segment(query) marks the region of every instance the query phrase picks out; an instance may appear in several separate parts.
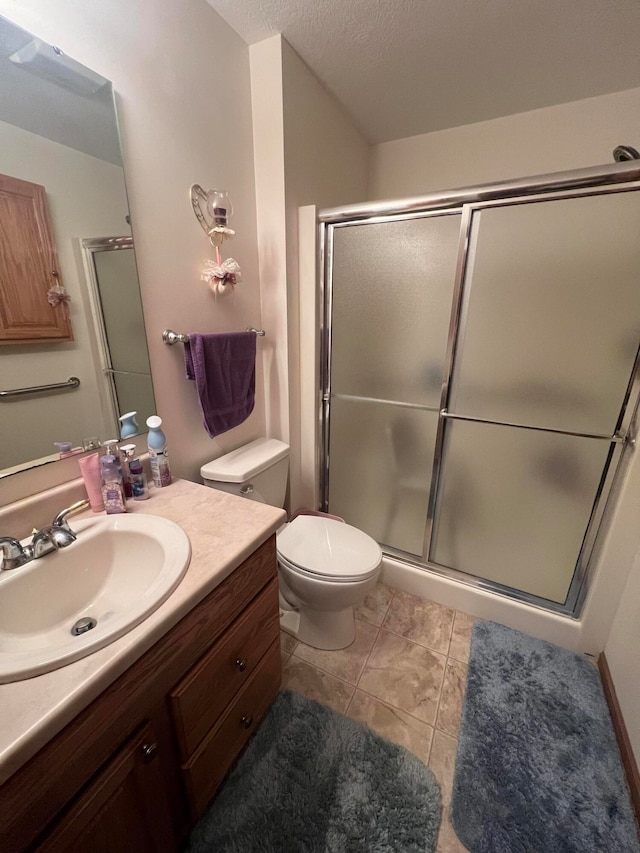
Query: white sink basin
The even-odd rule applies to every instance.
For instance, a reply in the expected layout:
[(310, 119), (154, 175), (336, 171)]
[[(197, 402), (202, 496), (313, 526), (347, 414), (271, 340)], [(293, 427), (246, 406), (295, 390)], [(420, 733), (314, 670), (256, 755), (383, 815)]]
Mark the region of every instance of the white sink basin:
[[(0, 683), (22, 680), (63, 666), (104, 647), (136, 626), (161, 605), (178, 585), (188, 566), (191, 552), (189, 538), (177, 524), (159, 517), (141, 514), (122, 514), (69, 522), (78, 539), (70, 545), (10, 571), (0, 571)], [(95, 627), (76, 636), (70, 632), (76, 622), (87, 616), (96, 621)]]

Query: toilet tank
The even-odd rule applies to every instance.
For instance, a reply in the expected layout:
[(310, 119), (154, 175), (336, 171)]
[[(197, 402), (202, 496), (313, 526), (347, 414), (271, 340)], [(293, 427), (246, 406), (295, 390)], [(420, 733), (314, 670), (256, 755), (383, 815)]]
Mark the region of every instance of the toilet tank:
[(202, 466), (200, 471), (204, 484), (207, 486), (279, 507), (283, 507), (286, 493), (288, 466), (289, 446), (283, 442), (270, 438), (259, 438)]

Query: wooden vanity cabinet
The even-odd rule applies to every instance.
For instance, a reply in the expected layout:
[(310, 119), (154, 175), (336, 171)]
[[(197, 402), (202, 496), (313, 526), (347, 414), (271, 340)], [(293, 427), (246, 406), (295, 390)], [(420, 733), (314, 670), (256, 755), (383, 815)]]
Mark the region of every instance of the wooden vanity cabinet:
[(151, 723), (147, 723), (122, 747), (108, 765), (77, 799), (57, 827), (52, 830), (38, 847), (39, 853), (61, 853), (84, 850), (100, 853), (111, 850), (160, 851), (171, 853), (176, 849), (176, 837), (170, 814), (165, 781), (163, 776), (157, 736)]
[(174, 851), (201, 814), (278, 692), (281, 679), (275, 537), (270, 538), (40, 751), (0, 788), (0, 850), (12, 853), (37, 850), (48, 853), (80, 849), (95, 851)]

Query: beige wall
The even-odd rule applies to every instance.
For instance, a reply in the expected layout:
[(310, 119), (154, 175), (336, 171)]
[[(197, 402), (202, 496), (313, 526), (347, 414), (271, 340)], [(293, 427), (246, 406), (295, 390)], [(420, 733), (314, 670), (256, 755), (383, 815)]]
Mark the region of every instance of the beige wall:
[(458, 187), (603, 164), (612, 161), (612, 152), (616, 145), (627, 144), (640, 148), (640, 87), (616, 93), (504, 117), (373, 146), (371, 150), (371, 169), (368, 196), (370, 200), (418, 195), (441, 189)]
[(606, 645), (605, 652), (636, 760), (640, 766), (640, 551), (636, 556), (633, 566), (623, 593), (619, 608), (615, 616), (610, 635)]
[(289, 401), (287, 355), (288, 348), (286, 270), (284, 127), (281, 44), (281, 36), (276, 36), (250, 46), (251, 88), (253, 122), (257, 217), (258, 224), (257, 233), (260, 273), (263, 323), (267, 334), (262, 343), (264, 366), (264, 388), (266, 431), (268, 435), (289, 442)]
[[(185, 381), (182, 346), (168, 347), (161, 342), (162, 329), (169, 327), (181, 332), (238, 330), (262, 323), (256, 235), (252, 127), (248, 48), (204, 0), (137, 1), (59, 0), (54, 4), (46, 0), (0, 0), (0, 13), (112, 80), (117, 95), (127, 182), (158, 412), (163, 418), (174, 473), (198, 480), (200, 464), (264, 432), (264, 397), (258, 392), (255, 411), (246, 423), (212, 441), (203, 429), (194, 385)], [(193, 214), (188, 192), (192, 183), (228, 189), (234, 205), (235, 240), (224, 244), (223, 256), (232, 256), (242, 265), (243, 279), (233, 296), (216, 299), (199, 279), (204, 260), (215, 255)], [(258, 389), (264, 387), (259, 364)], [(20, 483), (14, 482), (12, 491), (19, 492)]]
[[(302, 292), (299, 277), (299, 246), (298, 242), (299, 208), (305, 206), (329, 207), (358, 202), (366, 198), (369, 146), (342, 108), (328, 92), (289, 44), (282, 39), (282, 59), (286, 220), (287, 290), (288, 303), (290, 444), (292, 449), (291, 480), (291, 510), (312, 505), (314, 497), (310, 484), (301, 475), (301, 458), (303, 438), (301, 431), (301, 394), (309, 389), (301, 389), (301, 378), (309, 375), (301, 367), (301, 359), (318, 364), (318, 340), (309, 337), (308, 328), (301, 338), (301, 314), (308, 306), (301, 303)], [(304, 299), (315, 298), (306, 292)]]
[(123, 173), (120, 167), (44, 138), (4, 122), (0, 122), (0, 172), (41, 185), (46, 189), (63, 284), (71, 298), (69, 305), (74, 341), (70, 343), (4, 346), (0, 358), (0, 388), (7, 389), (62, 382), (73, 376), (80, 378), (81, 386), (72, 392), (17, 399), (1, 408), (2, 432), (9, 439), (0, 443), (0, 469), (55, 453), (54, 441), (68, 440), (78, 445), (84, 437), (97, 435), (108, 438), (113, 430), (113, 412), (103, 411), (101, 401), (105, 389), (96, 385), (98, 366), (94, 361), (94, 343), (86, 309), (86, 287), (74, 253), (74, 239), (123, 235), (130, 233), (125, 218), (127, 212)]
[[(271, 336), (265, 382), (268, 432), (290, 443), (290, 507), (291, 511), (313, 502), (313, 494), (301, 477), (300, 359), (303, 352), (306, 359), (316, 363), (316, 340), (306, 337), (301, 346), (299, 327), (300, 305), (298, 271), (298, 207), (310, 204), (329, 206), (360, 201), (366, 197), (369, 146), (340, 106), (280, 34), (250, 47), (254, 122), (258, 232), (264, 322)], [(306, 298), (315, 299), (315, 288)]]

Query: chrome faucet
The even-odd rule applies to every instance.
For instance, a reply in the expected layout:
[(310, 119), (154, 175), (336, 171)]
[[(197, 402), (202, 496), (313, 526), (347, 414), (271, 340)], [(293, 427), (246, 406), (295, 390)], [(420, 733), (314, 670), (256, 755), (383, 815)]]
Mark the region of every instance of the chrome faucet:
[(10, 570), (22, 566), (31, 559), (25, 551), (25, 549), (18, 540), (13, 537), (8, 536), (6, 537), (0, 537), (0, 555), (1, 559), (0, 566), (0, 570)]
[(69, 515), (89, 506), (89, 500), (82, 500), (64, 509), (56, 515), (51, 525), (46, 526), (39, 530), (34, 531), (31, 543), (23, 546), (15, 537), (0, 537), (0, 570), (9, 570), (17, 568), (43, 556), (55, 550), (66, 547), (76, 540), (76, 535), (69, 526), (67, 519)]

